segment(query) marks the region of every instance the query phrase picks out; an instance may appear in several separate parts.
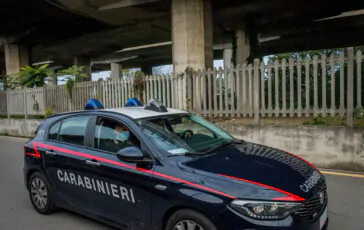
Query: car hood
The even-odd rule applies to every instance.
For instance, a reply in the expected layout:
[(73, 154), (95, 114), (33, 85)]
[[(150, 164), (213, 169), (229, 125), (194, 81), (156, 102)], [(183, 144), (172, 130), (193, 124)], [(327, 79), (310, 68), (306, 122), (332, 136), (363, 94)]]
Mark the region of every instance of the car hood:
[[(195, 158), (181, 164), (182, 167), (193, 169), (195, 173), (212, 174), (226, 180), (250, 187), (257, 186), (265, 190), (273, 190), (281, 194), (277, 199), (296, 201), (307, 199), (312, 197), (324, 189), (325, 183), (324, 177), (313, 165), (299, 157), (289, 153), (279, 150), (260, 145), (245, 142), (244, 144), (236, 144), (225, 146), (215, 150), (214, 152), (206, 156)], [(224, 188), (229, 191), (229, 185)], [(240, 194), (235, 194), (238, 198)]]

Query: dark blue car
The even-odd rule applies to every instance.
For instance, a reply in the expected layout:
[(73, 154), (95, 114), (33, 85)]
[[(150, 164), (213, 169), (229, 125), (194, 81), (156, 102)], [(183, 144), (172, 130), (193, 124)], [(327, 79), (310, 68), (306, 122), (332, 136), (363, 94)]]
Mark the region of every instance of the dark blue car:
[(328, 203), (325, 178), (313, 165), (298, 156), (279, 150), (236, 139), (221, 129), (198, 116), (179, 110), (167, 109), (156, 101), (152, 101), (145, 106), (129, 106), (118, 109), (95, 109), (88, 105), (87, 110), (57, 115), (47, 119), (38, 127), (35, 137), (25, 144), (24, 180), (32, 203), (37, 211), (42, 214), (49, 214), (60, 208), (73, 211), (121, 229), (150, 230), (282, 230), (317, 230), (326, 229), (328, 224), (327, 209)]

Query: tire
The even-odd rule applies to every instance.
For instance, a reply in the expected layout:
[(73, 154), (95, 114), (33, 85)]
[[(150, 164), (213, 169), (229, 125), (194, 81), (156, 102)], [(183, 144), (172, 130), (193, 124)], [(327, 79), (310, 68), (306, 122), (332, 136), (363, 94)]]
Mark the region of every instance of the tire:
[(28, 186), (29, 196), (33, 206), (36, 210), (39, 213), (45, 215), (50, 214), (54, 212), (56, 208), (55, 207), (53, 198), (52, 194), (52, 190), (50, 186), (48, 181), (44, 175), (38, 172), (34, 172), (30, 177), (28, 182)]
[(211, 220), (210, 220), (202, 214), (198, 212), (192, 210), (186, 209), (181, 209), (183, 210), (179, 210), (173, 214), (171, 216), (167, 222), (166, 225), (165, 230), (217, 230), (216, 226), (213, 224)]

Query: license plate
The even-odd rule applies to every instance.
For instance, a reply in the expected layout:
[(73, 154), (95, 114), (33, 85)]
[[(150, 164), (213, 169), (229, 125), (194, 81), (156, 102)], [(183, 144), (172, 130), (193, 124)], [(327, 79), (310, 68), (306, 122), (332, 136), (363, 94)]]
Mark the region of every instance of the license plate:
[(320, 230), (322, 229), (326, 222), (328, 216), (327, 211), (328, 213), (327, 206), (324, 212), (320, 218)]

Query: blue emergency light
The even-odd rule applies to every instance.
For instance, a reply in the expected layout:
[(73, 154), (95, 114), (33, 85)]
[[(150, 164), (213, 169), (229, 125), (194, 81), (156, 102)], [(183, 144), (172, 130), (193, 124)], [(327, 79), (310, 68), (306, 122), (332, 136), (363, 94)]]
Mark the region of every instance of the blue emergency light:
[(127, 102), (125, 106), (126, 107), (140, 106), (144, 106), (143, 105), (138, 99), (134, 98), (130, 98)]
[(104, 109), (104, 107), (101, 103), (101, 102), (96, 99), (92, 99), (88, 101), (85, 106), (84, 110), (89, 110)]

